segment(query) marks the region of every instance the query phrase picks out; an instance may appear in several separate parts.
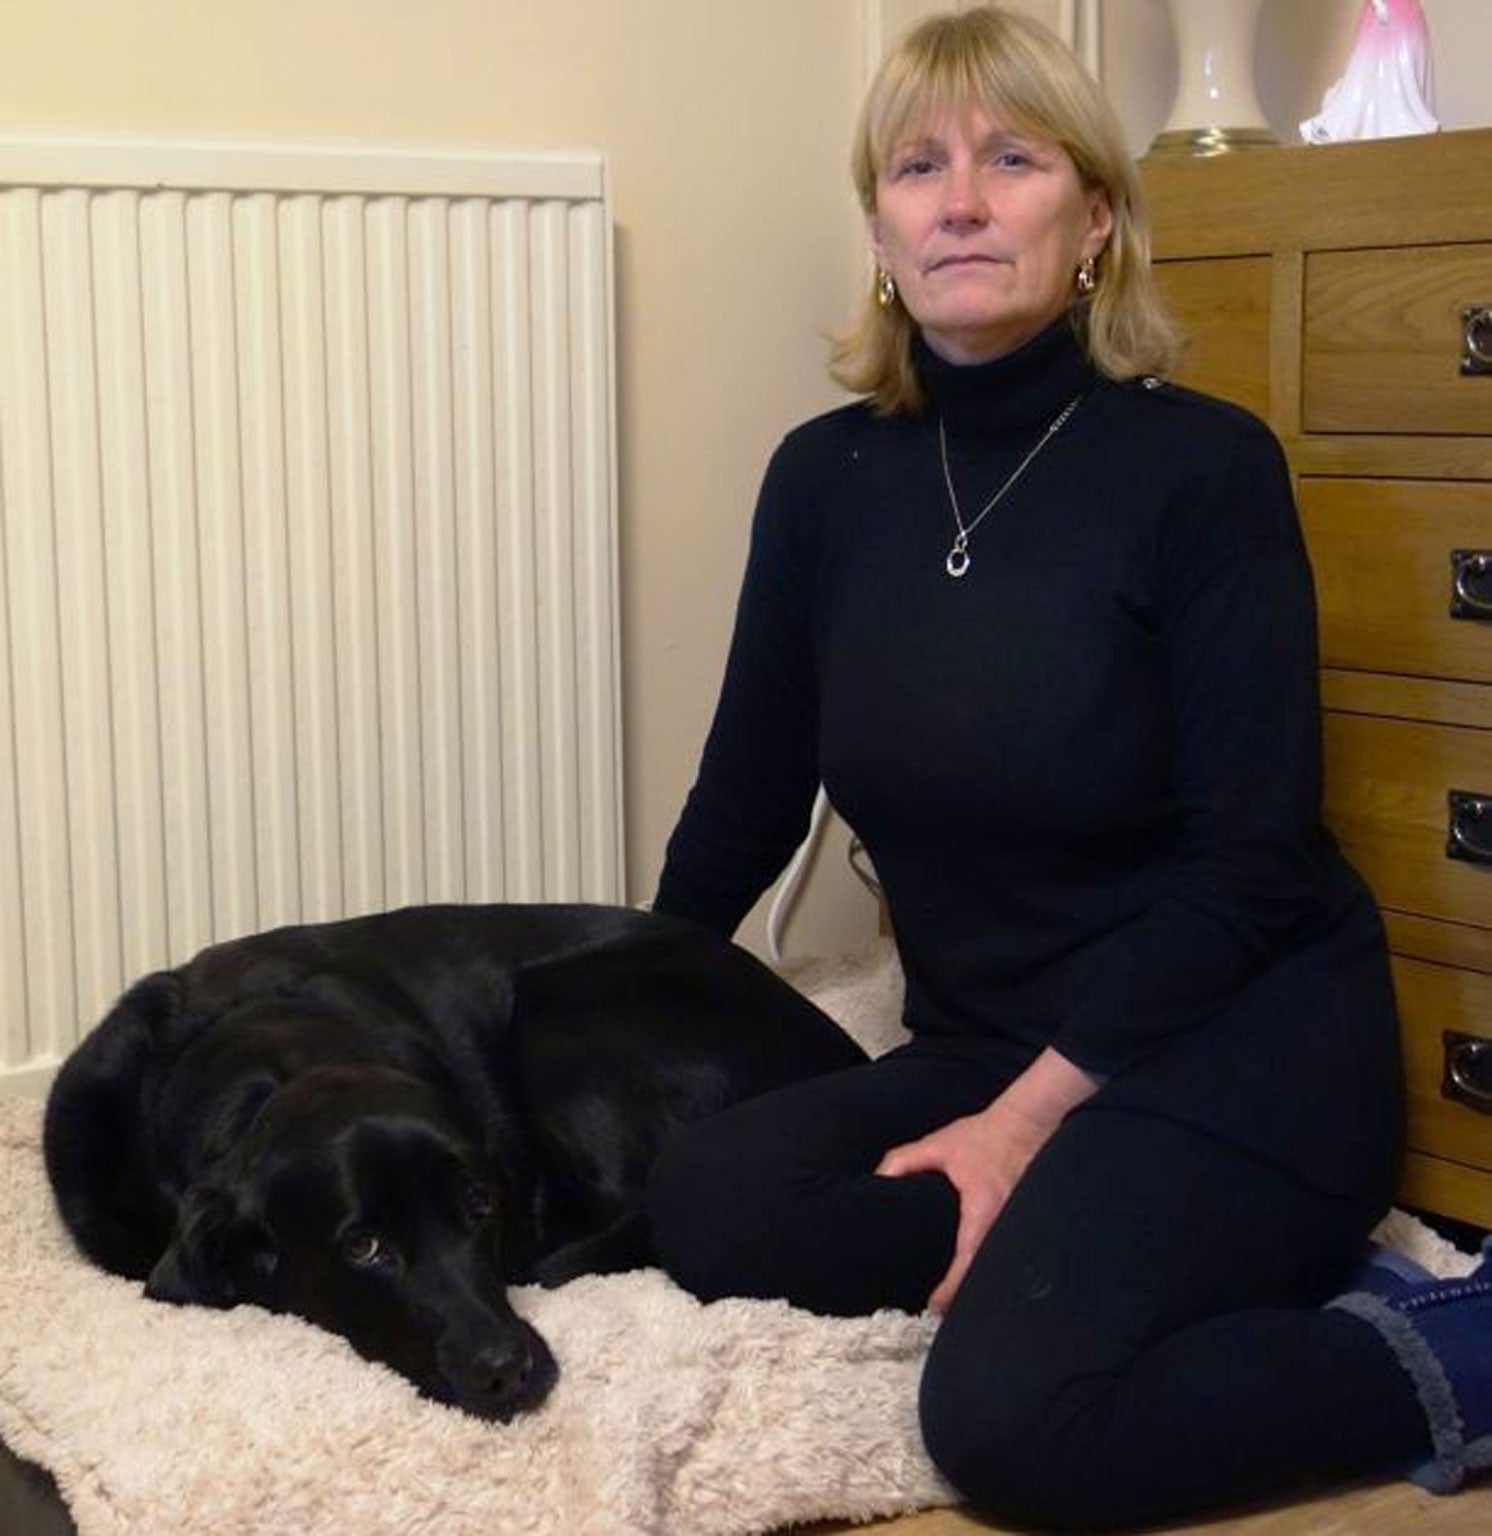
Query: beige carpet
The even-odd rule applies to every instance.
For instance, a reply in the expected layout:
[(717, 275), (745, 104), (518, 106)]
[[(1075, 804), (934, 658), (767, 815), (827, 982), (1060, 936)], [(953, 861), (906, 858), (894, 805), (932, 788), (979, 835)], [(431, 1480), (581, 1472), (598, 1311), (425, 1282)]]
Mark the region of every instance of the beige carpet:
[[(82, 1536), (286, 1536), (483, 1536), (552, 1533), (568, 1536), (688, 1536), (761, 1531), (794, 1522), (891, 1514), (953, 1500), (922, 1452), (915, 1425), (915, 1383), (933, 1322), (889, 1312), (858, 1321), (816, 1318), (779, 1303), (729, 1301), (702, 1308), (655, 1271), (579, 1281), (557, 1292), (518, 1291), (518, 1304), (548, 1338), (562, 1366), (562, 1380), (543, 1410), (504, 1428), (422, 1401), (400, 1377), (359, 1360), (343, 1342), (297, 1321), (243, 1308), (225, 1313), (148, 1304), (136, 1286), (99, 1273), (76, 1258), (53, 1212), (40, 1161), (38, 1104), (0, 1101), (0, 1439), (54, 1474)], [(883, 949), (853, 967), (800, 973), (797, 979), (876, 1050), (893, 1040), (900, 977)], [(1468, 1263), (1408, 1218), (1396, 1218), (1391, 1237), (1445, 1271)]]

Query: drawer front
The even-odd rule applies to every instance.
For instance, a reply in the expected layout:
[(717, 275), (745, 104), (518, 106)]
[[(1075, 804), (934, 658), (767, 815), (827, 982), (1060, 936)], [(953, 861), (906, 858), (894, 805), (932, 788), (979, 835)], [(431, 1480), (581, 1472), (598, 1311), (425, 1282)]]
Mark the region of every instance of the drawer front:
[[(1306, 431), (1413, 434), (1418, 433), (1486, 434), (1492, 431), (1492, 373), (1463, 375), (1461, 361), (1467, 326), (1463, 311), (1492, 307), (1492, 243), (1420, 248), (1312, 253), (1306, 258), (1302, 420)], [(1487, 327), (1477, 326), (1474, 336), (1483, 337)]]
[[(1408, 1144), (1413, 1149), (1476, 1167), (1492, 1170), (1492, 1093), (1483, 1098), (1482, 1087), (1488, 1082), (1486, 1055), (1492, 1053), (1492, 976), (1404, 959), (1394, 960), (1394, 981), (1401, 1021), (1408, 1103)], [(1452, 1085), (1452, 1097), (1444, 1091), (1448, 1079)], [(1448, 1047), (1446, 1033), (1458, 1038)]]
[(1162, 291), (1187, 337), (1187, 346), (1174, 377), (1180, 384), (1233, 401), (1266, 418), (1270, 407), (1269, 375), (1270, 263), (1266, 257), (1204, 260), (1176, 260), (1157, 263), (1155, 270)]
[[(1450, 827), (1449, 791), (1466, 791), (1492, 802), (1492, 731), (1326, 711), (1323, 717), (1326, 819), (1349, 857), (1386, 908), (1485, 929), (1492, 943), (1492, 864), (1447, 856)], [(1492, 845), (1492, 812), (1479, 819), (1463, 809), (1458, 824), (1471, 847)]]
[(1303, 477), (1297, 496), (1316, 583), (1324, 666), (1492, 683), (1492, 482), (1406, 481)]

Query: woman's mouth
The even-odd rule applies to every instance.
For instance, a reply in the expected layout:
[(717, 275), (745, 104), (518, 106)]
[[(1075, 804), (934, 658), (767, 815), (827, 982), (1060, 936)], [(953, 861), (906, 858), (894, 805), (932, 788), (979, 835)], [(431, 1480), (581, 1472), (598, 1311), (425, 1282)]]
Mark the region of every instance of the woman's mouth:
[(926, 269), (928, 273), (973, 266), (999, 264), (999, 259), (991, 255), (979, 254), (963, 254), (935, 259)]

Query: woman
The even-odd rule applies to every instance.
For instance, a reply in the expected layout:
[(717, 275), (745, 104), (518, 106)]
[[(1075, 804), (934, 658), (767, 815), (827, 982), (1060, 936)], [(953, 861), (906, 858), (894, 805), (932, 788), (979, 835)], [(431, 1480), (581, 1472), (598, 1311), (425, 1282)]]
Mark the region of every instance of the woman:
[(867, 844), (882, 880), (906, 973), (911, 1042), (878, 1062), (754, 1101), (691, 1134), (659, 1165), (649, 1197), (657, 1246), (671, 1272), (700, 1295), (776, 1295), (827, 1313), (931, 1305), (944, 1314), (921, 1385), (922, 1430), (934, 1460), (975, 1503), (1006, 1519), (1043, 1526), (1130, 1525), (1403, 1464), (1443, 1487), (1492, 1459), (1492, 1279), (1426, 1290), (1381, 1263), (1343, 1305), (1321, 1308), (1352, 1272), (1395, 1186), (1402, 1128), (1396, 1027), (1382, 932), (1369, 896), (1322, 826), (1312, 587), (1280, 449), (1264, 426), (1240, 410), (1161, 382), (1175, 343), (1151, 285), (1136, 182), (1111, 113), (1060, 43), (1021, 17), (983, 8), (925, 22), (890, 56), (869, 92), (854, 161), (878, 272), (865, 316), (837, 353), (838, 378), (867, 399), (804, 425), (781, 444), (763, 484), (726, 679), (697, 780), (671, 842), (655, 906), (731, 932), (800, 839), (818, 780)]

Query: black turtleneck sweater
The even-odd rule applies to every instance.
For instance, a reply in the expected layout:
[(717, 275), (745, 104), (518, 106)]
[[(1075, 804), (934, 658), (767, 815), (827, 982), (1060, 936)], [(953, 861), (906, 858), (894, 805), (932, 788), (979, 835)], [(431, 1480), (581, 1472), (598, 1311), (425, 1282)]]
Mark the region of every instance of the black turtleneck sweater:
[[(1047, 1044), (1098, 1075), (1119, 1074), (1164, 1051), (1238, 1000), (1274, 960), (1307, 954), (1353, 914), (1373, 925), (1370, 903), (1319, 821), (1320, 755), (1313, 590), (1282, 453), (1268, 429), (1243, 410), (1152, 379), (1119, 384), (1096, 375), (1064, 319), (1008, 358), (955, 368), (921, 347), (917, 361), (933, 404), (922, 416), (878, 417), (863, 402), (819, 417), (790, 434), (773, 457), (762, 488), (723, 690), (696, 781), (669, 847), (655, 906), (730, 933), (800, 841), (818, 781), (865, 843), (884, 887), (907, 978), (906, 1020), (914, 1032), (998, 1036), (1029, 1056)], [(944, 563), (956, 530), (939, 461), (937, 422), (943, 420), (959, 504), (968, 523), (1073, 397), (1079, 406), (970, 537), (968, 574), (951, 580)]]

